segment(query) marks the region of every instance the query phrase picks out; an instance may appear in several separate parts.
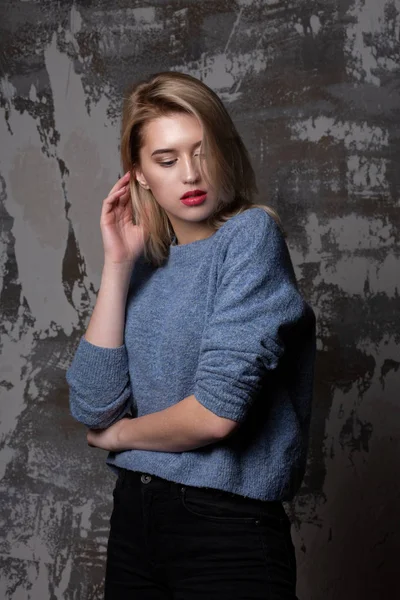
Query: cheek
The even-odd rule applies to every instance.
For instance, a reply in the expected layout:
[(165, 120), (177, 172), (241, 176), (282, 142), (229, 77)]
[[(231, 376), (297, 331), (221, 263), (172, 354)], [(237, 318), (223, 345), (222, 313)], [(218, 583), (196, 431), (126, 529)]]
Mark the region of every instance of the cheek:
[(146, 179), (146, 180), (152, 190), (158, 190), (162, 187), (163, 181), (164, 183), (166, 179), (167, 178), (163, 177), (163, 172), (158, 169), (152, 169), (148, 171), (147, 170)]
[(166, 205), (173, 199), (177, 192), (177, 187), (176, 176), (168, 169), (161, 169), (163, 170), (155, 175), (154, 172), (147, 180), (151, 190), (156, 200), (162, 205)]
[(157, 173), (153, 173), (148, 180), (151, 188), (158, 191), (165, 192), (167, 186), (175, 185), (177, 179), (176, 170), (161, 167)]

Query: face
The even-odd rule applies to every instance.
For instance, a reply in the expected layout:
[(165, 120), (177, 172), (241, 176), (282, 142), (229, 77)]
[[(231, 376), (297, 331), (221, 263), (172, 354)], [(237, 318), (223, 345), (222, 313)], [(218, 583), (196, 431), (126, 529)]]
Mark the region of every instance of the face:
[[(203, 135), (202, 126), (194, 116), (178, 113), (160, 117), (151, 121), (145, 126), (144, 135), (144, 143), (140, 151), (140, 165), (135, 171), (137, 180), (143, 188), (150, 189), (159, 205), (165, 210), (171, 222), (179, 244), (184, 244), (208, 237), (215, 232), (206, 225), (205, 221), (215, 209), (217, 201), (214, 189), (202, 178), (200, 170), (200, 161), (204, 159), (201, 154), (201, 144)], [(183, 195), (194, 190), (202, 191), (206, 193), (204, 201), (196, 205), (185, 205), (181, 199)], [(203, 160), (203, 169), (206, 166)]]

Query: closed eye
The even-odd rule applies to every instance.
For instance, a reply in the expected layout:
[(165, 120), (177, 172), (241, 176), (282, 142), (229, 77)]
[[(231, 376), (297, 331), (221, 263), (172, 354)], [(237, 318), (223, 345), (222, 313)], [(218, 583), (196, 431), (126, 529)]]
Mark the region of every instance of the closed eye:
[(172, 160), (174, 161), (167, 161), (158, 163), (162, 166), (169, 167), (173, 165), (176, 161), (177, 160)]
[[(169, 161), (165, 161), (159, 162), (160, 165), (164, 167), (171, 167), (175, 163), (177, 159), (176, 159)], [(204, 158), (205, 156), (206, 155), (202, 153), (198, 153), (193, 156), (198, 157), (196, 156)]]

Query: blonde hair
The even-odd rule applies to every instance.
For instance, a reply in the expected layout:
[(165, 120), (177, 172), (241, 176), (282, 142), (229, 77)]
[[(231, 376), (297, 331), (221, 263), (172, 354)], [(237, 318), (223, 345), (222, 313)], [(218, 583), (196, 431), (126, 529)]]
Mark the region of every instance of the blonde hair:
[[(204, 171), (200, 160), (200, 168), (203, 178), (212, 184), (216, 191), (218, 201), (215, 209), (207, 220), (207, 224), (213, 229), (217, 230), (231, 217), (253, 207), (261, 207), (275, 219), (282, 229), (279, 217), (271, 207), (253, 202), (254, 195), (258, 193), (255, 175), (247, 150), (219, 96), (199, 80), (189, 75), (178, 72), (160, 72), (143, 81), (133, 85), (125, 94), (123, 103), (120, 152), (124, 172), (130, 171), (134, 176), (135, 166), (140, 165), (140, 149), (144, 143), (145, 125), (151, 120), (176, 113), (185, 113), (196, 117), (203, 127), (202, 153), (205, 158), (208, 175)], [(135, 224), (144, 226), (149, 233), (144, 249), (144, 257), (158, 267), (167, 257), (174, 233), (169, 219), (164, 209), (158, 204), (151, 191), (139, 186), (135, 176), (130, 177), (130, 191)]]

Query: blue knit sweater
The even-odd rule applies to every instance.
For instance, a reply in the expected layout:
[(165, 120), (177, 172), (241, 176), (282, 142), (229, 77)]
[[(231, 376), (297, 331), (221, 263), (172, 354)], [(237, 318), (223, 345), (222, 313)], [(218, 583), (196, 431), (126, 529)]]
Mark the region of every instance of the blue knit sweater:
[(312, 397), (315, 350), (315, 315), (299, 293), (287, 246), (276, 222), (262, 208), (254, 207), (231, 218), (208, 238), (183, 245), (170, 246), (168, 258), (162, 266), (157, 268), (146, 262), (142, 254), (133, 267), (126, 306), (124, 344), (116, 348), (105, 348), (93, 345), (82, 336), (67, 374), (70, 391), (70, 409), (74, 418), (91, 428), (105, 428), (129, 412), (135, 417), (162, 410), (193, 394), (199, 402), (217, 415), (241, 422), (240, 427), (230, 437), (201, 448), (182, 452), (132, 450), (109, 454), (107, 461), (112, 468), (119, 467), (156, 475), (175, 482), (200, 487), (210, 487), (264, 500), (290, 500), (299, 488), (305, 471)]

